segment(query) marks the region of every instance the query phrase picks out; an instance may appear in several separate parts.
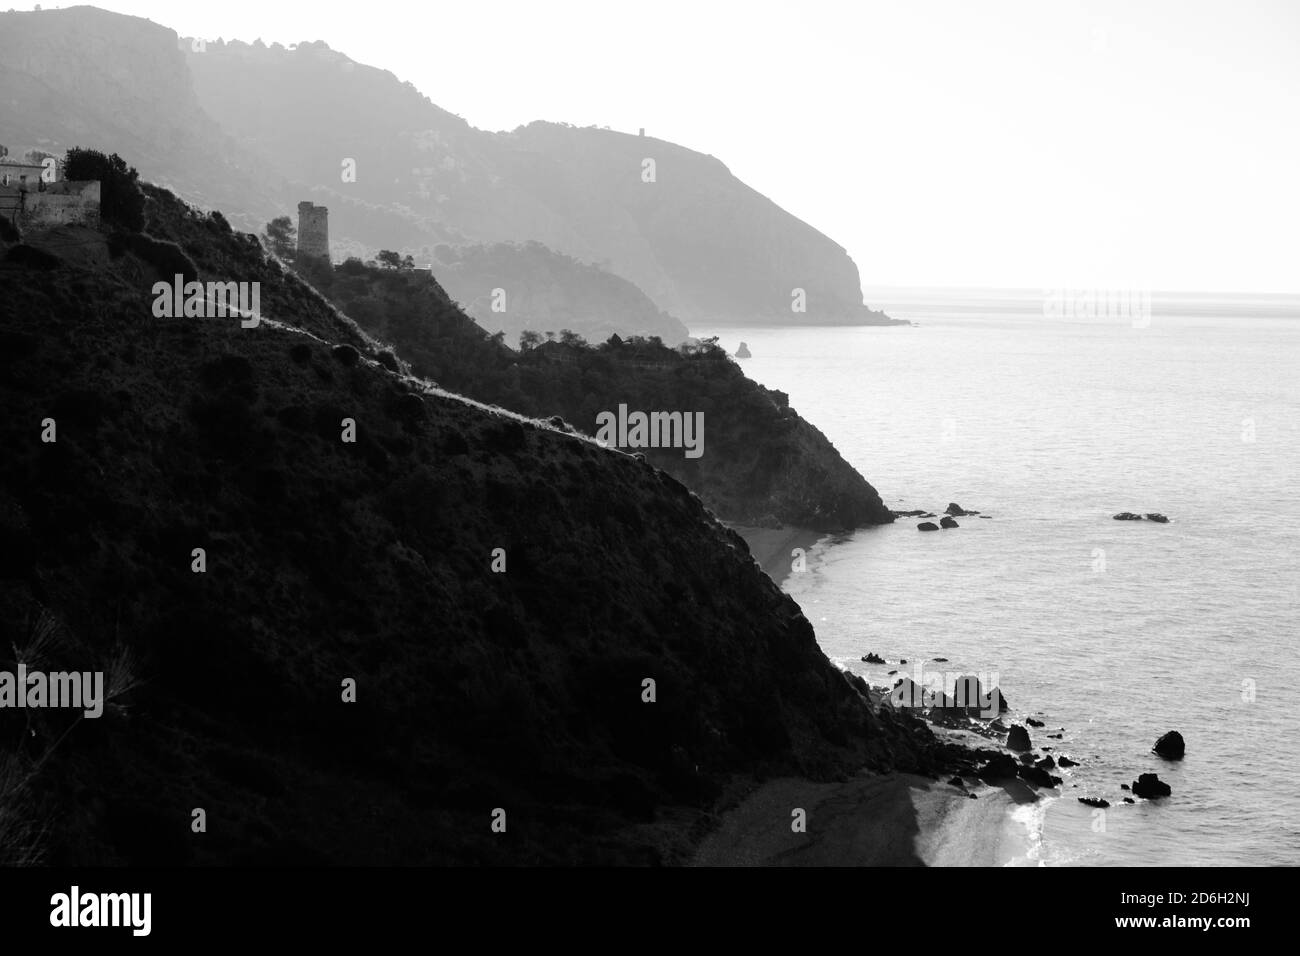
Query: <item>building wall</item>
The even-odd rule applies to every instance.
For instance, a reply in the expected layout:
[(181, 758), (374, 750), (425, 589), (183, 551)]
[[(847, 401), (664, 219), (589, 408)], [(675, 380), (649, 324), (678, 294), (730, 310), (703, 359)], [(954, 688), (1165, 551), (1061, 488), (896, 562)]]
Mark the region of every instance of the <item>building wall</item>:
[(23, 177), (26, 177), (26, 188), (32, 190), (38, 189), (44, 167), (40, 164), (34, 165), (26, 163), (11, 162), (7, 160), (0, 160), (0, 185), (8, 186), (12, 188), (19, 188)]
[(12, 187), (0, 188), (0, 212), (15, 220), (20, 228), (40, 228), (71, 224), (98, 226), (100, 221), (101, 187), (99, 181), (65, 182), (47, 184), (45, 191), (29, 190), (20, 193)]
[(323, 206), (315, 206), (312, 202), (299, 202), (298, 209), (299, 217), (297, 254), (299, 258), (322, 258), (328, 261), (330, 257), (328, 233), (328, 208)]

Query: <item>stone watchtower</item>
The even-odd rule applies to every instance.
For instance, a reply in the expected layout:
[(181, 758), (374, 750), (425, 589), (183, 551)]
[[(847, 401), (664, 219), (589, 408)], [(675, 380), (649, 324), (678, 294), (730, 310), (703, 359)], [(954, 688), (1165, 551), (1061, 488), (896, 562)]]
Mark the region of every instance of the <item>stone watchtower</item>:
[(330, 260), (328, 232), (328, 209), (323, 206), (315, 206), (312, 202), (304, 201), (298, 204), (298, 217), (297, 257), (299, 261), (310, 258)]

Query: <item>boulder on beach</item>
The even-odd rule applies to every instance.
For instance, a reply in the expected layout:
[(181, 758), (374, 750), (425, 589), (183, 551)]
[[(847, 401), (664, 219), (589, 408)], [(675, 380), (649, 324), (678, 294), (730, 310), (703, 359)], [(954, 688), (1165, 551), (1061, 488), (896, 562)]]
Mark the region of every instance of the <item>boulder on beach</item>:
[(1167, 759), (1183, 759), (1185, 752), (1185, 743), (1181, 734), (1176, 731), (1170, 731), (1161, 736), (1156, 742), (1152, 752)]
[(1108, 808), (1110, 804), (1106, 799), (1087, 797), (1079, 797), (1078, 801), (1086, 805), (1098, 808)]
[(953, 776), (948, 782), (950, 785), (964, 789), (965, 785), (964, 782), (960, 776)]
[(940, 526), (944, 529), (951, 529), (960, 527), (957, 521), (951, 517), (943, 517), (940, 521)]
[(1136, 797), (1147, 799), (1171, 796), (1172, 791), (1169, 785), (1159, 780), (1158, 775), (1153, 773), (1144, 773), (1132, 784), (1131, 791)]
[(1018, 759), (1023, 765), (1030, 766), (1034, 764), (1034, 757), (1032, 753), (1026, 752), (1019, 753)]
[(1056, 786), (1058, 779), (1052, 776), (1042, 769), (1032, 766), (1022, 766), (1017, 769), (1020, 778), (1039, 787), (1052, 788)]
[(1035, 765), (1041, 769), (1047, 770), (1056, 768), (1056, 763), (1052, 757), (1049, 755), (1037, 761)]
[(923, 531), (935, 531), (940, 530), (939, 526), (933, 523), (934, 522), (922, 522), (917, 525), (918, 530)]
[(1008, 754), (996, 754), (988, 759), (985, 765), (978, 771), (977, 775), (982, 781), (989, 782), (1017, 778), (1019, 767), (1016, 761)]
[(872, 652), (869, 652), (861, 658), (861, 661), (865, 663), (876, 664), (882, 664), (886, 663), (884, 659)]
[(1006, 743), (1008, 749), (1019, 751), (1023, 751), (1033, 749), (1027, 729), (1019, 724), (1012, 724), (1009, 730)]

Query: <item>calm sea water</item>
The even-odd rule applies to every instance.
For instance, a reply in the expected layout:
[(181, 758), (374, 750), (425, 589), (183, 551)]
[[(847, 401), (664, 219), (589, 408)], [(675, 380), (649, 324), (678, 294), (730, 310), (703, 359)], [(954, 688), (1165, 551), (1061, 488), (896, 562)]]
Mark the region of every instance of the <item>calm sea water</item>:
[[(994, 517), (960, 519), (960, 529), (921, 534), (914, 519), (823, 541), (811, 552), (807, 572), (791, 575), (783, 585), (803, 608), (829, 658), (882, 685), (890, 668), (859, 663), (868, 650), (893, 661), (948, 657), (925, 670), (995, 674), (1016, 714), (1044, 720), (1032, 739), (1082, 762), (1068, 774), (1061, 796), (1015, 812), (1028, 837), (1018, 863), (1100, 865), (1300, 865), (1300, 749), (1295, 732), (1300, 695), (1297, 631), (1300, 575), (1300, 321), (1235, 314), (1223, 317), (1155, 315), (1147, 329), (1117, 320), (1068, 321), (1018, 314), (910, 313), (916, 328), (718, 330), (721, 344), (732, 352), (743, 339), (754, 355), (741, 363), (751, 378), (789, 393), (792, 406), (819, 428), (895, 509), (942, 510), (951, 500)], [(1119, 784), (1153, 771), (1173, 787), (1172, 799), (1124, 806)], [(1174, 764), (1149, 753), (1158, 735), (1173, 728), (1184, 734), (1188, 756)], [(1167, 513), (1168, 525), (1111, 520), (1121, 510)], [(1115, 804), (1101, 818), (1075, 799), (1086, 792)], [(1063, 741), (1045, 738), (1064, 727)]]

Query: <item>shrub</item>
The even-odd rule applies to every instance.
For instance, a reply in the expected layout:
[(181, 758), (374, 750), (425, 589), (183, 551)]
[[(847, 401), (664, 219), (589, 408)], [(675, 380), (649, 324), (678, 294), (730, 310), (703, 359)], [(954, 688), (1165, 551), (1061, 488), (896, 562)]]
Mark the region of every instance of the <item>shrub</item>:
[(74, 147), (67, 152), (64, 162), (65, 177), (69, 180), (98, 180), (101, 185), (101, 219), (135, 232), (144, 228), (144, 197), (138, 185), (138, 172), (116, 154), (106, 155), (102, 152)]
[(180, 274), (189, 279), (197, 280), (199, 276), (198, 268), (180, 246), (170, 241), (160, 240), (143, 233), (136, 233), (129, 236), (124, 243), (126, 248), (167, 278)]

